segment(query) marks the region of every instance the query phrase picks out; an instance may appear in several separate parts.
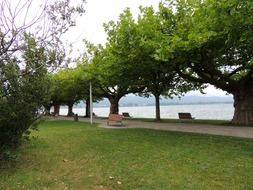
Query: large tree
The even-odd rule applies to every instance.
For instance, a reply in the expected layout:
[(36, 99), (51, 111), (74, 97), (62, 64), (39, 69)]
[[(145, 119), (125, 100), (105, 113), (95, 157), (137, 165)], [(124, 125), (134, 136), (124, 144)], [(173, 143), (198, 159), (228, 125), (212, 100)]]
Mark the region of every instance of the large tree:
[(140, 65), (136, 56), (135, 39), (136, 25), (134, 21), (131, 13), (129, 9), (126, 9), (120, 16), (118, 23), (112, 22), (112, 21), (105, 25), (105, 29), (108, 35), (108, 41), (105, 46), (90, 47), (92, 58), (91, 62), (93, 69), (93, 74), (98, 82), (99, 88), (100, 86), (101, 95), (109, 100), (111, 104), (110, 113), (118, 114), (119, 110), (119, 100), (124, 96), (130, 93), (137, 93), (142, 91), (144, 87), (140, 85), (139, 68)]
[[(172, 37), (167, 37), (172, 45), (167, 52), (168, 57), (173, 59), (178, 73), (183, 77), (193, 82), (208, 83), (229, 93), (234, 96), (234, 106), (235, 110), (232, 122), (238, 124), (253, 124), (253, 44), (253, 3), (249, 0), (223, 0), (219, 1), (213, 0), (205, 1), (179, 1), (170, 9), (174, 10), (176, 16), (177, 28)], [(166, 18), (166, 14), (163, 16)]]
[[(136, 43), (136, 52), (138, 53), (139, 61), (142, 66), (138, 68), (139, 74), (146, 88), (142, 94), (144, 93), (145, 96), (151, 94), (155, 97), (156, 113), (156, 119), (159, 120), (160, 118), (160, 95), (164, 96), (168, 98), (172, 98), (176, 96), (181, 96), (186, 92), (190, 90), (194, 90), (200, 87), (199, 83), (190, 83), (179, 76), (173, 66), (173, 62), (169, 62), (166, 58), (162, 59), (161, 47), (165, 47), (170, 46), (170, 44), (166, 37), (170, 35), (174, 32), (176, 24), (174, 20), (174, 16), (172, 12), (167, 10), (167, 17), (166, 21), (163, 17), (164, 10), (162, 11), (155, 12), (152, 7), (147, 7), (145, 8), (140, 8), (140, 13), (138, 17), (137, 26), (137, 31), (135, 35), (138, 36)], [(159, 9), (164, 9), (161, 5)]]

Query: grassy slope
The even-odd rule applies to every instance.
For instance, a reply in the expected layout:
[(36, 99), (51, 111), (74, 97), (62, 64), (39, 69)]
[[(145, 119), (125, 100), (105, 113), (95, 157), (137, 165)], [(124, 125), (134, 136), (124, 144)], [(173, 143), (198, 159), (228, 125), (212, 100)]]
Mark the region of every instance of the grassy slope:
[[(95, 189), (123, 189), (127, 190), (138, 189), (148, 190), (167, 189), (192, 189), (196, 190), (201, 189), (240, 189), (244, 190), (253, 188), (253, 140), (236, 138), (193, 134), (143, 129), (104, 129), (95, 127), (91, 127), (87, 124), (68, 121), (48, 121), (40, 125), (40, 131), (35, 133), (39, 138), (25, 144), (20, 151), (20, 158), (17, 164), (16, 168), (0, 170), (0, 189), (78, 189), (90, 190)], [(108, 178), (113, 175), (113, 179)], [(119, 180), (122, 184), (117, 183)]]

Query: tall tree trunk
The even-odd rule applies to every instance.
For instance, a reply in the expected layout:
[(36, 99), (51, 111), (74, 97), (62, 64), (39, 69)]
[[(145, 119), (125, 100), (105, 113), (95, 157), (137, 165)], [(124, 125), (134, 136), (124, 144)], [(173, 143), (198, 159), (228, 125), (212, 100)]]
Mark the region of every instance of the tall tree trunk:
[(69, 102), (68, 105), (68, 112), (67, 116), (70, 117), (72, 117), (74, 113), (73, 112), (73, 105), (74, 103), (73, 102)]
[(86, 112), (85, 117), (90, 117), (90, 100), (88, 97), (86, 100)]
[(50, 111), (52, 106), (52, 103), (50, 103), (44, 106), (45, 108), (45, 115), (49, 116), (50, 115)]
[(160, 95), (155, 95), (155, 100), (156, 114), (156, 120), (160, 120)]
[(234, 124), (251, 125), (253, 126), (253, 81), (249, 81), (247, 84), (241, 85), (235, 93), (233, 93), (234, 99), (234, 109), (235, 107), (233, 119), (232, 121)]
[(57, 115), (59, 115), (60, 109), (60, 105), (58, 104), (54, 104), (54, 113), (55, 117)]
[(109, 97), (110, 105), (111, 103), (110, 108), (110, 114), (118, 114), (119, 112), (119, 98), (111, 97), (110, 99)]

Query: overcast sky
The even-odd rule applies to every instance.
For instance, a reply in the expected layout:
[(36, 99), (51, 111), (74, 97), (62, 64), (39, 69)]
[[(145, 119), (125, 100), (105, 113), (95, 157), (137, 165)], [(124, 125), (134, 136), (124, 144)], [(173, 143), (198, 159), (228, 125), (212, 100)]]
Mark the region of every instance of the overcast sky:
[(152, 6), (156, 9), (158, 8), (159, 0), (103, 0), (105, 1), (99, 0), (87, 0), (86, 8), (86, 12), (84, 16), (83, 16), (77, 20), (77, 26), (69, 31), (67, 37), (69, 41), (74, 43), (73, 45), (78, 49), (82, 50), (83, 45), (81, 41), (82, 39), (86, 39), (91, 42), (97, 44), (104, 44), (106, 41), (106, 35), (103, 28), (103, 23), (106, 23), (112, 20), (117, 21), (119, 17), (120, 13), (122, 13), (125, 8), (129, 7), (135, 18), (138, 14), (139, 10), (139, 6)]

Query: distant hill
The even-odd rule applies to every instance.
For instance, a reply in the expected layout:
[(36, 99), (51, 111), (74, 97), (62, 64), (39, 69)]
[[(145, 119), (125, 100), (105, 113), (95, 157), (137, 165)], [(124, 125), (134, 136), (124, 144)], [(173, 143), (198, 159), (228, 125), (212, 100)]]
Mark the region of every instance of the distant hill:
[[(184, 96), (185, 97), (181, 97), (181, 99), (175, 98), (171, 99), (161, 98), (161, 102), (160, 100), (161, 105), (166, 105), (185, 104), (204, 104), (223, 103), (230, 103), (234, 102), (232, 96)], [(147, 98), (136, 96), (131, 95), (123, 97), (118, 104), (123, 107), (124, 106), (151, 106), (155, 104), (155, 100), (154, 97), (151, 97)], [(97, 103), (94, 103), (94, 107), (107, 107), (110, 105), (109, 100), (105, 99)], [(78, 105), (82, 107), (85, 105)]]

